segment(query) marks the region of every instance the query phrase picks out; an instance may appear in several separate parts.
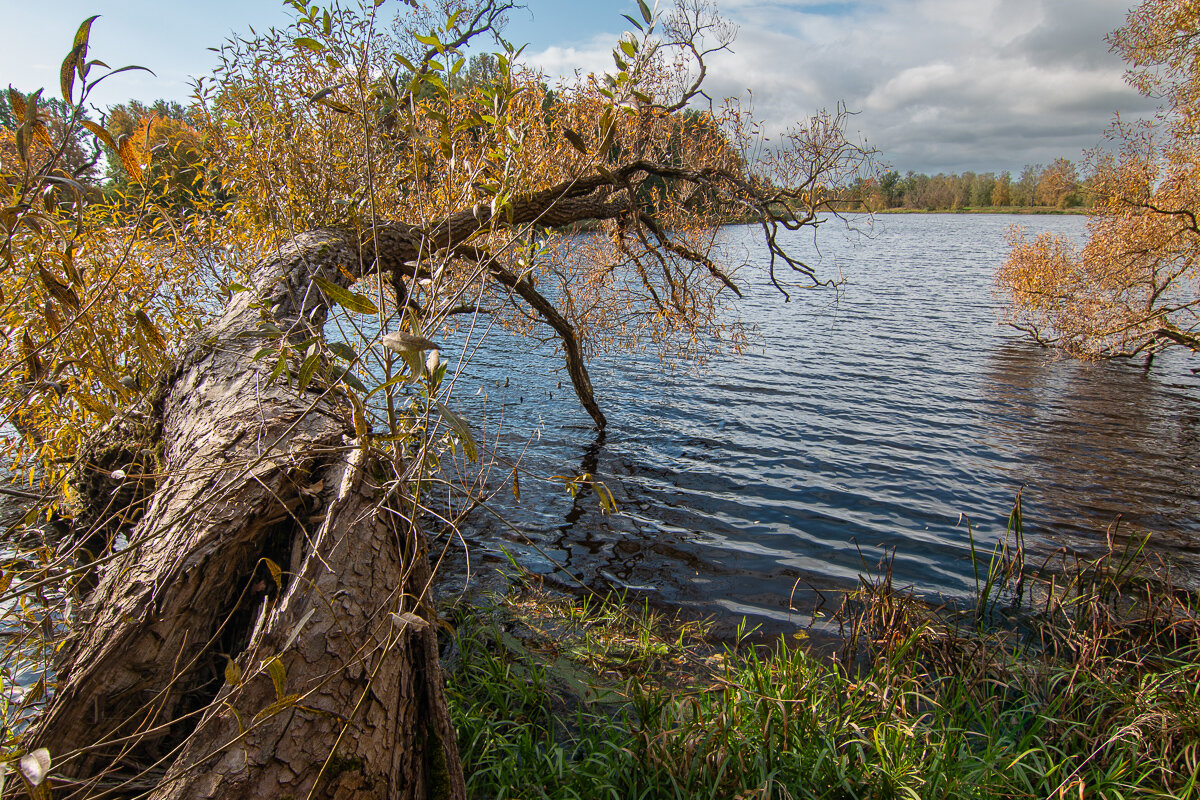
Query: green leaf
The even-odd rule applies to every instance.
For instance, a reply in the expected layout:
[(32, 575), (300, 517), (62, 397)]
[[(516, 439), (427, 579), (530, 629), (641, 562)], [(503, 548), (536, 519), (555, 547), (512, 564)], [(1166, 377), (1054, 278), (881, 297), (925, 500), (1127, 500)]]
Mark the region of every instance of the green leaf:
[(38, 118), (38, 107), (43, 89), (38, 89), (26, 98), (26, 105), (27, 103), (25, 126), (33, 130), (33, 126), (37, 124)]
[(599, 153), (603, 154), (608, 152), (613, 143), (616, 131), (616, 126), (613, 118), (611, 109), (605, 109), (601, 119), (601, 130), (604, 132), (601, 144), (599, 149)]
[(338, 357), (350, 362), (355, 362), (358, 358), (358, 354), (351, 346), (344, 342), (339, 341), (329, 342), (329, 349)]
[(60, 69), (60, 87), (63, 99), (68, 105), (73, 104), (73, 86), (77, 71), (78, 65), (86, 45), (81, 44), (74, 46), (62, 63)]
[(93, 23), (101, 15), (93, 15), (84, 21), (77, 30), (73, 43), (73, 47), (83, 46), (86, 48), (90, 38), (90, 31)]
[(368, 392), (367, 388), (353, 372), (353, 368), (347, 368), (338, 376), (338, 380), (344, 383), (359, 392), (365, 394)]
[(442, 48), (442, 44), (436, 35), (419, 35), (418, 33), (415, 37), (417, 41), (430, 47), (436, 48), (440, 50)]
[(314, 53), (318, 54), (323, 53), (326, 48), (323, 44), (309, 37), (298, 37), (292, 43), (297, 47), (307, 49)]
[(341, 87), (344, 84), (340, 83), (321, 88), (307, 99), (311, 102), (315, 103), (328, 96), (337, 89)]
[(637, 0), (641, 14), (646, 24), (650, 24), (653, 18), (651, 10), (645, 0)]
[(324, 293), (334, 302), (352, 312), (363, 314), (378, 314), (378, 309), (369, 299), (359, 294), (354, 293), (343, 287), (319, 276), (314, 276), (313, 280)]
[(407, 380), (407, 376), (403, 375), (396, 375), (368, 392), (364, 400), (368, 399), (378, 393), (387, 389), (395, 386)]
[(640, 31), (644, 31), (643, 25), (630, 16), (626, 14), (621, 15), (626, 19)]
[(86, 61), (86, 56), (90, 35), (90, 31), (93, 23), (101, 15), (93, 15), (84, 21), (78, 29), (73, 42), (72, 49), (79, 48), (79, 54), (75, 66), (78, 75), (80, 79), (86, 79), (89, 66)]
[(477, 461), (479, 456), (477, 443), (464, 419), (455, 414), (440, 401), (435, 400), (436, 407), (443, 418), (459, 438), (463, 448), (464, 453), (471, 462)]
[(305, 359), (299, 370), (297, 382), (298, 390), (301, 392), (305, 391), (320, 363), (320, 356), (319, 352), (314, 352)]
[[(120, 73), (130, 71), (144, 71), (152, 75), (157, 75), (152, 70), (146, 67), (137, 65), (129, 65), (113, 70), (103, 77), (107, 78)], [(102, 63), (97, 61), (93, 64), (100, 64), (104, 66)]]
[(631, 58), (635, 57), (637, 52), (637, 44), (629, 40), (622, 40), (620, 43), (620, 48), (625, 54)]
[(406, 382), (414, 382), (421, 377), (424, 371), (424, 359), (419, 351), (405, 351), (400, 353), (400, 357), (408, 367), (408, 371), (405, 377)]
[(27, 693), (21, 702), (21, 709), (27, 708), (41, 701), (45, 694), (46, 686), (45, 679), (41, 678)]

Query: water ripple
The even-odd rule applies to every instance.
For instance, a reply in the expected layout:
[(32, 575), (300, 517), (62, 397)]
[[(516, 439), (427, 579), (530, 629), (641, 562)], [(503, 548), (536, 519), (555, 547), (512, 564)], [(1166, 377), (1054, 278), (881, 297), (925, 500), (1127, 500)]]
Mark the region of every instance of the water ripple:
[[(752, 350), (715, 359), (704, 372), (663, 372), (656, 358), (636, 355), (597, 359), (591, 366), (599, 400), (610, 418), (610, 429), (600, 443), (573, 399), (554, 353), (499, 338), (487, 343), (470, 368), (473, 380), (488, 387), (488, 404), (473, 408), (472, 420), (490, 428), (503, 419), (502, 440), (517, 452), (537, 432), (524, 466), (546, 475), (590, 471), (612, 489), (624, 511), (605, 517), (593, 496), (567, 497), (559, 484), (524, 481), (521, 503), (509, 502), (502, 513), (538, 545), (535, 550), (490, 519), (478, 518), (465, 533), (477, 547), (513, 549), (534, 568), (552, 575), (558, 563), (588, 582), (618, 581), (677, 604), (724, 617), (748, 616), (770, 628), (787, 627), (823, 592), (847, 589), (885, 554), (894, 552), (894, 578), (930, 594), (961, 595), (973, 584), (966, 517), (985, 543), (1000, 536), (1013, 498), (1023, 486), (1031, 544), (1047, 553), (1060, 546), (1087, 552), (1101, 546), (1105, 529), (1119, 513), (1129, 530), (1153, 532), (1151, 546), (1200, 576), (1200, 391), (1183, 353), (1159, 358), (1149, 375), (1129, 363), (1084, 364), (1054, 359), (997, 326), (992, 281), (1009, 224), (1082, 236), (1080, 219), (921, 215), (883, 218), (869, 240), (824, 237), (819, 255), (804, 236), (795, 245), (816, 264), (848, 278), (837, 304), (817, 293), (784, 304), (759, 275), (740, 311), (757, 328)], [(755, 248), (753, 231), (727, 229), (730, 246)]]

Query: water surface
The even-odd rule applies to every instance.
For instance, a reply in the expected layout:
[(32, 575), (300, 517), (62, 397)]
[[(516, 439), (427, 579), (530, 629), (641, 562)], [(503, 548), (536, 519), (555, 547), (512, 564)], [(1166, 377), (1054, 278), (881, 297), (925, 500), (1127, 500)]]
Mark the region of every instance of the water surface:
[(1004, 233), (1013, 224), (1083, 237), (1085, 221), (1078, 217), (915, 215), (879, 217), (866, 240), (823, 230), (817, 247), (808, 233), (796, 234), (791, 244), (827, 274), (845, 277), (841, 293), (803, 293), (787, 304), (766, 282), (754, 229), (727, 228), (727, 245), (749, 249), (752, 263), (740, 276), (749, 289), (740, 313), (757, 328), (749, 350), (713, 359), (704, 371), (667, 371), (649, 354), (595, 359), (590, 368), (610, 429), (598, 439), (552, 350), (501, 336), (485, 343), (461, 386), (483, 385), (486, 396), (457, 398), (493, 437), (502, 421), (501, 442), (533, 473), (549, 476), (592, 472), (614, 492), (622, 513), (606, 516), (590, 492), (571, 498), (558, 483), (524, 479), (520, 504), (505, 490), (492, 499), (507, 523), (480, 514), (464, 533), (476, 565), (504, 548), (533, 570), (595, 585), (628, 586), (655, 598), (729, 620), (745, 616), (771, 630), (806, 622), (815, 602), (855, 585), (860, 574), (893, 551), (895, 580), (932, 595), (963, 597), (973, 586), (966, 517), (982, 541), (995, 542), (1018, 491), (1023, 491), (1029, 543), (1046, 554), (1058, 547), (1089, 553), (1103, 545), (1105, 529), (1121, 514), (1123, 531), (1151, 531), (1153, 547), (1196, 575), (1200, 557), (1200, 470), (1200, 382), (1189, 370), (1198, 364), (1183, 352), (1159, 358), (1149, 375), (1133, 362), (1087, 364), (1058, 358), (998, 325), (992, 275), (1005, 254)]

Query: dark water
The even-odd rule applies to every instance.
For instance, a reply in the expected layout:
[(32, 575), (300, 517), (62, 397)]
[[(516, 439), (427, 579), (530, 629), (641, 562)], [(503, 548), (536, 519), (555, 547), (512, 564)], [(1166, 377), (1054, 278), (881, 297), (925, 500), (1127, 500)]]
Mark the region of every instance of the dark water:
[[(840, 296), (810, 292), (786, 304), (763, 280), (761, 266), (750, 266), (741, 277), (753, 287), (740, 312), (758, 328), (748, 352), (715, 358), (703, 372), (666, 372), (655, 357), (633, 355), (596, 360), (591, 372), (611, 427), (599, 441), (551, 350), (494, 337), (477, 353), (464, 386), (482, 385), (486, 394), (456, 399), (494, 439), (499, 421), (503, 454), (544, 476), (592, 472), (615, 493), (621, 513), (605, 516), (590, 492), (572, 499), (558, 483), (523, 478), (519, 505), (506, 488), (492, 504), (521, 535), (484, 513), (464, 531), (473, 564), (490, 561), (503, 546), (526, 566), (563, 580), (565, 571), (593, 585), (631, 586), (655, 598), (729, 620), (744, 616), (772, 631), (807, 619), (817, 597), (855, 586), (860, 573), (894, 548), (894, 579), (926, 593), (962, 597), (973, 585), (965, 514), (985, 544), (997, 540), (1017, 491), (1024, 487), (1027, 537), (1035, 549), (1094, 551), (1117, 513), (1126, 531), (1152, 531), (1151, 547), (1200, 576), (1200, 384), (1187, 353), (1161, 357), (1147, 376), (1137, 364), (1060, 361), (997, 325), (991, 276), (1004, 255), (1004, 233), (1011, 224), (1083, 236), (1082, 218), (916, 215), (878, 218), (871, 239), (848, 239), (836, 229), (821, 234), (819, 251), (808, 234), (796, 235), (793, 248), (848, 281)], [(729, 228), (728, 245), (761, 252), (751, 229)]]

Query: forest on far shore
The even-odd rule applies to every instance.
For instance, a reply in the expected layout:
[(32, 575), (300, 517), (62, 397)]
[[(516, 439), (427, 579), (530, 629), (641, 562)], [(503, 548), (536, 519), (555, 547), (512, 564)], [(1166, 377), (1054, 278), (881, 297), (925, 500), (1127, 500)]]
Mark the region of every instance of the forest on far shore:
[(1046, 167), (1040, 164), (1026, 165), (1016, 178), (1008, 171), (998, 172), (926, 175), (909, 171), (903, 175), (895, 170), (883, 172), (877, 177), (861, 178), (847, 191), (845, 197), (853, 206), (872, 211), (892, 210), (943, 211), (974, 209), (1032, 208), (1065, 209), (1092, 207), (1095, 195), (1091, 188), (1094, 170), (1082, 178), (1076, 163), (1060, 157)]

